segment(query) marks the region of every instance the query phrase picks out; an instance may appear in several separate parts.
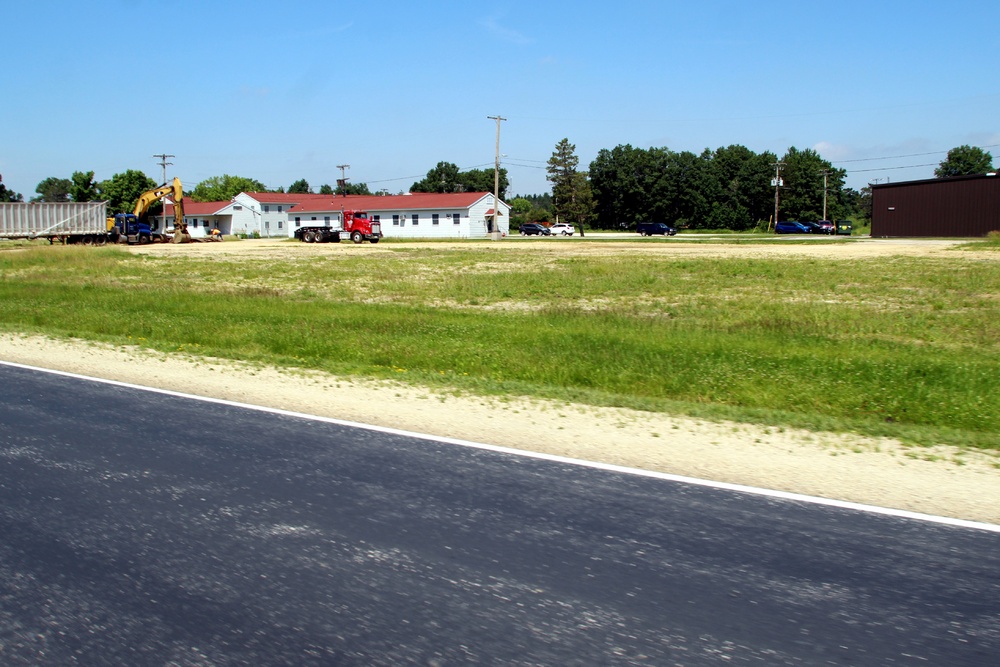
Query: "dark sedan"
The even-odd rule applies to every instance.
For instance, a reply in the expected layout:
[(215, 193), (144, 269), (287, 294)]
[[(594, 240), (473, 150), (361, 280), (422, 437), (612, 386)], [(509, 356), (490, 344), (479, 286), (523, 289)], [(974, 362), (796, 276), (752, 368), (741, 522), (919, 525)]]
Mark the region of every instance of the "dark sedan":
[(805, 234), (810, 233), (810, 229), (802, 223), (791, 221), (785, 221), (776, 223), (775, 230), (775, 234)]
[(526, 236), (530, 235), (551, 236), (551, 231), (546, 227), (537, 223), (526, 223), (519, 226), (519, 233)]

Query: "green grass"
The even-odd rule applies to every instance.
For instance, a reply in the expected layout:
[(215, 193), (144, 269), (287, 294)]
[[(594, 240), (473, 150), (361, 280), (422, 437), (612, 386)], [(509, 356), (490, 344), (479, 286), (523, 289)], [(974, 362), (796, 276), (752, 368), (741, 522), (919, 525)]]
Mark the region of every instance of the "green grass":
[(964, 256), (856, 260), (701, 258), (628, 254), (573, 256), (538, 249), (482, 244), (417, 248), (400, 243), (385, 249), (278, 260), (143, 256), (114, 248), (30, 247), (0, 253), (0, 329), (141, 345), (164, 352), (179, 351), (357, 376), (389, 378), (483, 394), (523, 394), (700, 416), (898, 437), (916, 444), (945, 443), (1000, 450), (1000, 264)]

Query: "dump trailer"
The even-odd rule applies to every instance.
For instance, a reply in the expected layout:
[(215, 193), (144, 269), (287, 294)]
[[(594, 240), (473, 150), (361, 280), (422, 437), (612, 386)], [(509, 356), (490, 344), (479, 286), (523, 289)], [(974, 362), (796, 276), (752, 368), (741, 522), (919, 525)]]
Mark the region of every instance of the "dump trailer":
[(0, 203), (0, 239), (45, 239), (51, 242), (95, 244), (101, 245), (117, 241), (118, 232), (107, 225), (107, 202), (58, 203), (43, 202), (39, 203)]
[(338, 242), (349, 239), (355, 243), (366, 241), (377, 243), (382, 237), (380, 223), (370, 220), (366, 211), (344, 210), (324, 225), (307, 225), (295, 230), (294, 234), (295, 238), (308, 243), (319, 242)]

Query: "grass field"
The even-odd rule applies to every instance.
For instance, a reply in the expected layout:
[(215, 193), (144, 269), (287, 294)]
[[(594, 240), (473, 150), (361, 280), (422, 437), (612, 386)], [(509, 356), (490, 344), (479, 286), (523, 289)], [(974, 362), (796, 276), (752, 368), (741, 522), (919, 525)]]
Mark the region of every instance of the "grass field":
[(848, 259), (701, 257), (615, 252), (587, 255), (537, 251), (537, 246), (394, 243), (372, 252), (297, 255), (298, 243), (277, 258), (141, 255), (118, 248), (78, 248), (0, 244), (0, 329), (138, 345), (169, 353), (178, 351), (367, 377), (387, 377), (481, 394), (523, 394), (708, 417), (897, 437), (916, 444), (943, 443), (1000, 450), (1000, 262), (957, 250), (943, 256)]

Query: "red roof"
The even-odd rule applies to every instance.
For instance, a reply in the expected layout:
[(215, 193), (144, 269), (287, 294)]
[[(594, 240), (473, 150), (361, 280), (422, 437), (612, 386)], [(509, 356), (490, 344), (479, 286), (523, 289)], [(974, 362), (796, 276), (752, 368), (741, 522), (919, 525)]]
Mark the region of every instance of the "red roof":
[[(184, 197), (183, 200), (184, 211), (185, 215), (213, 215), (217, 213), (222, 209), (230, 205), (231, 201), (201, 202), (196, 202), (188, 197)], [(173, 204), (167, 203), (164, 206), (164, 214), (171, 217), (174, 213), (173, 208)]]
[(332, 195), (324, 195), (309, 193), (286, 193), (264, 192), (246, 192), (246, 194), (255, 200), (262, 203), (290, 204), (294, 204), (305, 201), (312, 198), (323, 197), (329, 197)]
[(484, 192), (468, 192), (464, 193), (413, 193), (402, 195), (377, 196), (373, 195), (349, 195), (345, 196), (315, 195), (293, 207), (289, 212), (316, 212), (337, 211), (341, 209), (368, 210), (432, 210), (468, 208), (491, 193)]
[[(435, 210), (468, 208), (483, 198), (492, 195), (487, 192), (441, 193), (415, 193), (383, 196), (371, 195), (354, 195), (338, 196), (326, 194), (311, 194), (267, 193), (247, 192), (248, 196), (261, 203), (289, 205), (287, 212), (303, 213), (308, 212), (328, 212), (346, 209), (367, 211), (372, 210)], [(186, 196), (183, 201), (185, 215), (214, 215), (235, 202), (229, 201), (205, 202), (195, 202)], [(173, 215), (173, 204), (166, 204), (164, 214), (169, 216)], [(492, 209), (486, 214), (492, 215)]]

